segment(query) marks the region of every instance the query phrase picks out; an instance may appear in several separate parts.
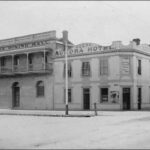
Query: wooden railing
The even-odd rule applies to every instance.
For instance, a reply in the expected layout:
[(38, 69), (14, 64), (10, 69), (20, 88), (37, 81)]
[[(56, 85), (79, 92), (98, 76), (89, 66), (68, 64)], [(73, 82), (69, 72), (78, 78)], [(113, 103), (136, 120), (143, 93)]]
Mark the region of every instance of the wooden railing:
[(39, 72), (37, 73), (42, 73), (47, 72), (52, 73), (53, 69), (53, 64), (51, 63), (46, 63), (44, 67), (44, 64), (29, 64), (27, 68), (27, 66), (18, 65), (14, 65), (13, 68), (2, 66), (0, 68), (0, 74), (10, 74), (25, 73), (32, 73), (32, 72), (34, 73)]
[(46, 63), (45, 68), (46, 70), (53, 71), (53, 63)]
[(53, 69), (53, 64), (51, 63), (46, 63), (44, 67), (44, 64), (36, 64), (32, 65), (34, 64), (29, 64), (29, 68), (27, 69), (30, 71), (52, 71)]
[(27, 67), (26, 66), (18, 65), (14, 65), (13, 70), (13, 72), (27, 72)]
[(1, 66), (0, 69), (0, 73), (4, 74), (4, 73), (8, 74), (12, 73), (12, 68), (3, 66)]

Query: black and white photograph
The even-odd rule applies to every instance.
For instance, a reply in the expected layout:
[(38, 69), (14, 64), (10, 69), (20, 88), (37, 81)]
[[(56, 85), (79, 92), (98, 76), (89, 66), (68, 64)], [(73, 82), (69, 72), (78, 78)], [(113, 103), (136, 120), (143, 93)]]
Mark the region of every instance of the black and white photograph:
[(0, 1), (0, 149), (150, 149), (150, 1)]

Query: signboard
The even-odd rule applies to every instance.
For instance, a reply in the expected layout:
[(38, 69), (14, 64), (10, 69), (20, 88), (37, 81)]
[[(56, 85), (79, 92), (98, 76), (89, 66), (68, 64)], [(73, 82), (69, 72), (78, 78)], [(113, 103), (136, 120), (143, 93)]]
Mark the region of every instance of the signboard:
[(48, 40), (45, 40), (41, 41), (37, 41), (29, 43), (19, 44), (12, 45), (3, 47), (0, 47), (0, 51), (14, 50), (19, 49), (30, 48), (35, 47), (44, 46), (50, 43), (50, 41)]
[[(93, 53), (100, 52), (105, 50), (109, 50), (112, 48), (109, 46), (101, 46), (97, 44), (93, 43), (84, 43), (77, 45), (69, 49), (68, 50), (68, 54), (69, 56), (83, 54)], [(63, 49), (61, 48), (62, 49), (57, 49), (56, 54), (56, 56), (64, 56), (65, 53)]]
[(111, 102), (114, 103), (118, 103), (119, 101), (119, 91), (111, 91), (110, 94)]
[(0, 51), (11, 50), (16, 49), (27, 48), (39, 46), (46, 45), (44, 44), (49, 44), (50, 40), (48, 39), (52, 38), (56, 38), (56, 31), (48, 31), (50, 32), (46, 32), (35, 34), (33, 34), (25, 36), (18, 37), (4, 40), (0, 40)]
[(122, 67), (121, 72), (122, 74), (127, 75), (130, 73), (130, 58), (128, 57), (122, 57), (122, 62), (121, 63)]

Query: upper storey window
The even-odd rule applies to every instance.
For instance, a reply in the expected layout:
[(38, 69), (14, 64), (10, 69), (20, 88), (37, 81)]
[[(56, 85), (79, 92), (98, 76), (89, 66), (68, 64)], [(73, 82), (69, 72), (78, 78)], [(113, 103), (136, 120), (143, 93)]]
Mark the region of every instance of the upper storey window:
[(108, 58), (100, 58), (100, 75), (108, 75)]
[(19, 56), (15, 56), (14, 61), (14, 65), (19, 65)]
[[(68, 77), (72, 77), (72, 67), (70, 61), (68, 64)], [(64, 66), (64, 76), (65, 78), (66, 65), (65, 63)]]
[(141, 75), (142, 74), (141, 61), (142, 60), (138, 59), (138, 66), (137, 71), (138, 75)]
[(130, 73), (130, 57), (128, 56), (122, 56), (121, 59), (121, 74), (124, 75), (129, 75)]
[(5, 66), (6, 64), (6, 58), (5, 57), (1, 57), (1, 66)]
[(90, 62), (82, 62), (82, 76), (90, 76)]
[(29, 64), (33, 64), (33, 56), (30, 54), (28, 58), (29, 60), (28, 59), (29, 63)]

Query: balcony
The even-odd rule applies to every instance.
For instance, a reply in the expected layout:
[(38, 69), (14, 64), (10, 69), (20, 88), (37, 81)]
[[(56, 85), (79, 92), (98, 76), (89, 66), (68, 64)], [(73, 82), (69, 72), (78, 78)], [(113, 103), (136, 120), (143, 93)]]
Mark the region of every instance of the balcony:
[(6, 75), (7, 77), (7, 75), (11, 76), (9, 75), (24, 74), (40, 74), (47, 73), (51, 74), (53, 71), (53, 64), (51, 63), (47, 63), (44, 65), (45, 64), (40, 65), (42, 64), (30, 64), (27, 66), (15, 65), (14, 64), (12, 68), (1, 66), (0, 69), (0, 76)]
[(27, 72), (27, 67), (19, 65), (14, 65), (13, 70), (14, 73), (25, 72)]
[(51, 63), (47, 63), (44, 65), (45, 64), (40, 64), (32, 65), (34, 64), (29, 64), (28, 68), (28, 72), (47, 72), (51, 73), (53, 70), (53, 64)]
[(0, 76), (4, 76), (8, 75), (12, 76), (22, 74), (42, 74), (47, 73), (51, 74), (53, 71), (53, 59), (52, 54), (53, 54), (51, 49), (41, 49), (41, 50), (33, 52), (27, 53), (28, 52), (18, 54), (14, 54), (3, 56), (0, 57)]
[(7, 75), (11, 75), (12, 73), (12, 68), (7, 68), (9, 67), (6, 68), (5, 66), (1, 66), (0, 70), (0, 74), (3, 75), (3, 74)]

